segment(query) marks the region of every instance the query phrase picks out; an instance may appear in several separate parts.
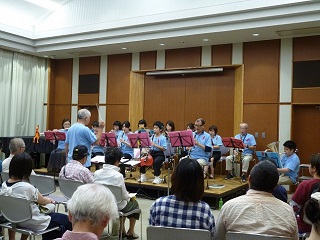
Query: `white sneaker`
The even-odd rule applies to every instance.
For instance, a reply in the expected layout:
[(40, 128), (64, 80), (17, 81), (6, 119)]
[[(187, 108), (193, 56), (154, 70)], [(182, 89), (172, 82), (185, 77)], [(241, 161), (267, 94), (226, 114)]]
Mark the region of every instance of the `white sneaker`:
[(153, 180), (153, 184), (158, 184), (162, 183), (162, 179), (158, 176), (155, 176), (155, 179)]
[(140, 182), (146, 182), (147, 180), (146, 174), (141, 174), (141, 177), (137, 180)]

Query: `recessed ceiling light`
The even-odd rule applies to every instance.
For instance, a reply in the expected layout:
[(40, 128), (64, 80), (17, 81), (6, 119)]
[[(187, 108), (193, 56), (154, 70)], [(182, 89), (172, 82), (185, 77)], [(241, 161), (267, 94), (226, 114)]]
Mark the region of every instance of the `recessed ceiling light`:
[(158, 44), (161, 46), (162, 46), (166, 45), (163, 43)]
[(202, 40), (205, 42), (208, 42), (210, 40), (206, 38)]
[(44, 58), (48, 58), (48, 56), (46, 55), (43, 56)]
[(125, 50), (128, 48), (124, 47), (120, 49)]
[(186, 44), (188, 42), (184, 41), (179, 41), (180, 44)]
[(259, 33), (254, 33), (253, 36), (255, 37), (259, 36)]

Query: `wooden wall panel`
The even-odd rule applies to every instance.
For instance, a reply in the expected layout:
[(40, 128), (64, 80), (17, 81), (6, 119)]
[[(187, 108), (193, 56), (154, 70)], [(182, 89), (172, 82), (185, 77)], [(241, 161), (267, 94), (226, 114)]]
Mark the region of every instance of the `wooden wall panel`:
[(218, 127), (219, 135), (224, 136), (233, 136), (233, 121), (234, 115), (233, 111), (234, 107), (234, 69), (226, 69), (220, 77), (216, 75), (210, 76), (200, 76), (187, 78), (186, 85), (186, 110), (185, 119), (189, 122), (194, 122), (197, 118), (202, 117), (206, 122), (205, 130), (208, 131), (209, 126), (213, 124)]
[(131, 61), (132, 59), (131, 54), (121, 54), (119, 55), (112, 55), (108, 56), (108, 62), (107, 85), (107, 104), (129, 104), (129, 89), (130, 81)]
[(48, 97), (49, 101), (48, 103), (47, 126), (48, 129), (53, 129), (59, 127), (63, 118), (67, 117), (71, 117), (70, 112), (72, 85), (72, 59), (64, 59), (62, 60), (51, 60), (50, 65), (49, 95)]
[(213, 45), (212, 48), (212, 65), (228, 65), (232, 64), (232, 44), (225, 44), (223, 45)]
[[(248, 132), (254, 136), (256, 131), (260, 135), (256, 138), (257, 146), (256, 150), (262, 151), (266, 149), (267, 144), (278, 140), (278, 104), (244, 104), (244, 118), (243, 122), (245, 122), (249, 124)], [(265, 139), (262, 138), (262, 132), (266, 133), (265, 134)]]
[(292, 90), (292, 103), (303, 104), (320, 104), (320, 88), (298, 88)]
[(94, 74), (100, 74), (100, 56), (95, 56), (97, 57), (85, 57), (79, 58), (79, 75)]
[(95, 104), (99, 103), (99, 93), (97, 94), (79, 94), (78, 99), (78, 104), (81, 105), (97, 105)]
[(196, 67), (200, 67), (201, 65), (201, 47), (196, 47), (192, 48), (186, 48), (176, 49), (166, 50), (166, 58), (165, 67), (168, 68), (177, 68)]
[[(108, 132), (113, 128), (113, 125), (114, 121), (118, 120), (121, 122), (128, 120), (129, 120), (129, 105), (127, 104), (122, 104), (110, 105), (111, 104), (107, 105), (106, 115), (106, 124), (105, 131)], [(135, 129), (135, 125), (134, 127), (131, 123), (131, 128)]]
[(233, 136), (233, 120), (234, 98), (233, 94), (234, 90), (234, 69), (226, 69), (222, 75), (208, 75), (186, 76), (154, 77), (146, 76), (145, 81), (144, 117), (150, 125), (156, 120), (160, 120), (165, 123), (169, 119), (175, 122), (176, 130), (184, 130), (189, 122), (193, 122), (200, 117), (205, 118), (206, 124), (205, 128), (207, 132), (210, 125), (214, 124), (218, 126), (219, 132), (224, 136)]
[(293, 60), (296, 61), (319, 60), (320, 58), (320, 43), (319, 45), (320, 39), (320, 35), (317, 36), (301, 37), (293, 39)]
[(148, 52), (141, 52), (140, 55), (140, 70), (145, 70), (156, 69), (156, 64), (157, 52), (155, 51), (150, 51)]
[(54, 72), (54, 78), (50, 79), (50, 95), (49, 99), (50, 99), (49, 103), (52, 104), (71, 104), (72, 82), (72, 59), (64, 59), (62, 60), (52, 60), (51, 68), (51, 72)]
[(244, 74), (244, 103), (278, 103), (279, 99), (279, 69), (280, 47), (280, 40), (269, 40), (271, 41), (250, 42), (244, 44), (243, 60), (245, 69)]
[(60, 129), (61, 127), (61, 123), (64, 118), (68, 118), (71, 119), (71, 109), (70, 105), (53, 105), (51, 106), (50, 107), (50, 111), (49, 116), (50, 114), (49, 120), (49, 124), (47, 125), (47, 129), (49, 130), (56, 129)]
[(153, 122), (160, 120), (165, 124), (168, 119), (174, 121), (177, 130), (179, 129), (181, 130), (185, 128), (184, 116), (185, 112), (185, 78), (181, 76), (159, 77), (145, 76), (144, 109), (144, 117), (148, 124), (148, 126), (152, 128)]
[(313, 105), (294, 105), (292, 115), (292, 138), (296, 143), (297, 145), (299, 158), (301, 163), (310, 164), (310, 155), (320, 152), (319, 148), (320, 144), (320, 125), (318, 124), (320, 121), (320, 111), (319, 106)]
[(139, 119), (143, 119), (144, 105), (144, 73), (141, 73), (131, 72), (130, 77), (130, 82), (129, 103), (129, 120), (131, 124), (131, 126), (138, 126)]

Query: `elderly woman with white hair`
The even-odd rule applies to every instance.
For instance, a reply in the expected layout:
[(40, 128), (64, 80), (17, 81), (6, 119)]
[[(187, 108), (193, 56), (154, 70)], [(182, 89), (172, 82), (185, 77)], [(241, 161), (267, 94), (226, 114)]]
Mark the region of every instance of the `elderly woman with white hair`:
[(72, 231), (66, 231), (60, 239), (63, 240), (71, 240), (75, 239), (80, 240), (84, 239), (87, 240), (96, 240), (100, 239), (102, 232), (109, 222), (109, 221), (118, 217), (117, 207), (114, 196), (108, 188), (102, 185), (98, 184), (86, 184), (77, 188), (72, 197), (68, 202), (68, 211), (69, 219), (72, 223), (73, 228)]

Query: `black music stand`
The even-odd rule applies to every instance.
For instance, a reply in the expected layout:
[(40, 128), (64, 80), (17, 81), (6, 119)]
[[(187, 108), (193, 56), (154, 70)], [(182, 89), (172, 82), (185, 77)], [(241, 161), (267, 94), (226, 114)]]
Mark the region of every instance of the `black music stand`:
[[(139, 160), (141, 163), (141, 156), (142, 148), (150, 148), (151, 144), (151, 143), (148, 132), (142, 132), (138, 133), (133, 133), (127, 134), (130, 144), (132, 147), (133, 148), (139, 148), (140, 150)], [(143, 196), (147, 198), (151, 199), (151, 198), (146, 192), (141, 189), (141, 183), (139, 180), (139, 187), (137, 191), (137, 195), (139, 196)], [(140, 173), (140, 180), (141, 178), (141, 171)], [(140, 195), (139, 192), (142, 192)]]
[[(169, 138), (171, 145), (171, 147), (193, 147), (195, 143), (194, 142), (193, 132), (188, 130), (183, 130), (185, 131), (180, 131), (168, 132)], [(167, 177), (168, 175), (168, 194), (169, 196), (170, 177), (171, 172), (170, 171), (170, 164), (169, 162), (168, 172)]]
[[(62, 141), (66, 140), (66, 134), (65, 132), (53, 131), (46, 131), (44, 132), (45, 138), (45, 140), (55, 141), (55, 143), (60, 140)], [(56, 173), (58, 169), (54, 168), (55, 169), (52, 169), (54, 178), (55, 180), (55, 173)]]
[[(233, 148), (232, 161), (232, 174), (242, 185), (242, 182), (237, 176), (235, 173), (234, 162), (235, 164), (235, 156), (234, 152), (236, 148), (240, 149), (244, 149), (245, 147), (243, 143), (240, 139), (236, 139), (232, 137), (228, 137), (226, 138), (222, 138), (222, 141), (225, 147), (232, 148)], [(224, 179), (220, 180), (223, 181)]]

